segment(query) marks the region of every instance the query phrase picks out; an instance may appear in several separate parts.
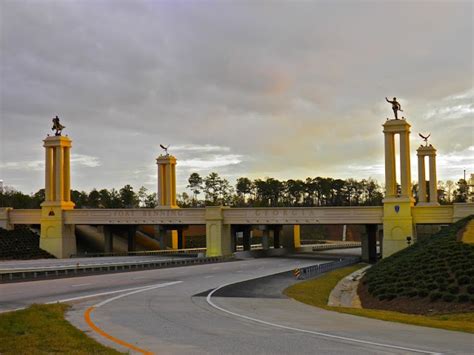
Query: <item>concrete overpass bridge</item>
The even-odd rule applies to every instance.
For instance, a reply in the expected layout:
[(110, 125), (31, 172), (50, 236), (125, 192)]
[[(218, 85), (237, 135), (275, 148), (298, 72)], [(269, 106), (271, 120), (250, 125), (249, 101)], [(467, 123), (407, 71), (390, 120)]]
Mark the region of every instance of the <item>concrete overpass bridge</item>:
[[(386, 120), (383, 126), (385, 145), (385, 181), (386, 191), (383, 206), (371, 207), (244, 208), (213, 207), (179, 209), (176, 203), (176, 157), (167, 154), (157, 157), (158, 173), (158, 209), (75, 209), (70, 197), (70, 159), (71, 139), (63, 136), (49, 136), (44, 140), (45, 156), (45, 199), (40, 210), (16, 210), (9, 208), (0, 209), (0, 227), (10, 228), (18, 224), (41, 224), (40, 247), (58, 257), (68, 257), (76, 252), (75, 225), (103, 226), (106, 250), (111, 248), (112, 239), (111, 225), (129, 225), (129, 246), (133, 248), (134, 225), (154, 225), (162, 246), (169, 230), (173, 238), (179, 241), (184, 227), (188, 225), (206, 225), (206, 244), (208, 256), (229, 255), (235, 250), (235, 236), (237, 232), (243, 233), (244, 249), (250, 249), (250, 226), (257, 226), (263, 233), (262, 243), (264, 248), (268, 248), (269, 232), (273, 233), (275, 248), (280, 246), (280, 230), (282, 225), (295, 225), (295, 234), (281, 241), (284, 246), (292, 247), (298, 244), (299, 226), (306, 224), (361, 224), (366, 226), (367, 234), (361, 245), (369, 259), (374, 259), (378, 226), (383, 226), (383, 255), (387, 256), (407, 246), (407, 236), (416, 242), (416, 224), (448, 224), (474, 213), (474, 204), (468, 203), (440, 206), (437, 200), (435, 150), (431, 145), (418, 147), (418, 180), (421, 187), (419, 194), (419, 202), (416, 206), (412, 194), (409, 138), (410, 128), (407, 120)], [(400, 192), (397, 187), (395, 141), (396, 134), (400, 139)], [(424, 160), (429, 157), (429, 190), (426, 189), (425, 169)]]
[[(165, 208), (153, 209), (147, 208), (125, 209), (78, 209), (64, 210), (61, 217), (65, 226), (90, 225), (103, 227), (106, 251), (112, 251), (113, 242), (111, 230), (106, 227), (118, 225), (129, 226), (129, 251), (133, 250), (135, 229), (139, 225), (156, 225), (156, 236), (160, 241), (161, 246), (169, 244), (167, 237), (167, 230), (176, 231), (177, 245), (182, 245), (183, 229), (190, 225), (206, 225), (206, 241), (209, 256), (225, 255), (236, 251), (236, 232), (243, 232), (243, 250), (250, 250), (250, 231), (252, 226), (262, 230), (262, 245), (264, 249), (269, 248), (269, 235), (272, 233), (275, 248), (283, 246), (291, 248), (299, 245), (294, 235), (279, 237), (282, 225), (339, 225), (343, 224), (358, 225), (365, 225), (367, 234), (362, 241), (363, 254), (367, 260), (374, 260), (376, 256), (377, 231), (383, 226), (383, 206), (369, 207), (317, 207), (265, 208), (233, 208), (212, 206), (205, 208)], [(445, 206), (412, 206), (413, 225), (428, 224), (450, 224), (472, 213), (474, 204), (459, 203)], [(42, 210), (12, 209), (0, 209), (0, 227), (11, 228), (15, 225), (41, 225)]]

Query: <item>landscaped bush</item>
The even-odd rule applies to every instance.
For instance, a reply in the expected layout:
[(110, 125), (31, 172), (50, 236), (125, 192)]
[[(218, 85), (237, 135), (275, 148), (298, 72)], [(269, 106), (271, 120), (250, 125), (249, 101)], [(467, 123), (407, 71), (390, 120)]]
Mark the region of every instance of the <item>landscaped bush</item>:
[(474, 245), (457, 241), (457, 234), (474, 216), (472, 215), (451, 225), (429, 238), (424, 239), (382, 260), (367, 271), (363, 281), (369, 293), (380, 300), (390, 300), (398, 297), (421, 298), (427, 298), (431, 301), (457, 302), (461, 303), (474, 302)]

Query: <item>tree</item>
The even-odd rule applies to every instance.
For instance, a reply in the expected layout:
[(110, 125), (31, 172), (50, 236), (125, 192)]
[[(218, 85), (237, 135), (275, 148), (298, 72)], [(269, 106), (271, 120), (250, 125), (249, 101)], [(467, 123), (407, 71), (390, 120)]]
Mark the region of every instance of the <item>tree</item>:
[(468, 185), (466, 180), (462, 179), (460, 179), (457, 184), (459, 186), (458, 187), (455, 192), (455, 198), (454, 202), (467, 202), (468, 196)]
[(134, 191), (132, 186), (127, 184), (124, 187), (119, 190), (120, 200), (122, 205), (126, 208), (131, 208), (138, 207), (138, 201), (139, 203), (138, 197)]
[(145, 204), (147, 197), (147, 188), (146, 188), (143, 186), (142, 185), (139, 189), (138, 194), (138, 201), (139, 207), (145, 207), (146, 203)]
[(245, 177), (241, 177), (237, 179), (236, 190), (238, 196), (242, 198), (244, 203), (245, 203), (246, 199), (246, 195), (251, 193), (252, 191), (252, 181), (249, 179)]
[(153, 194), (148, 194), (145, 199), (144, 204), (146, 208), (155, 208), (157, 205), (157, 194), (155, 193), (151, 193)]
[(75, 207), (78, 208), (86, 208), (88, 205), (88, 194), (84, 191), (71, 190), (71, 200), (75, 203)]
[(449, 180), (447, 180), (445, 184), (445, 194), (447, 202), (450, 203), (452, 202), (453, 193), (454, 187), (455, 185), (453, 181)]
[(203, 180), (201, 176), (197, 173), (192, 173), (189, 178), (187, 188), (191, 189), (193, 193), (193, 205), (197, 206), (197, 195), (200, 194), (203, 188), (202, 183), (203, 185)]
[(92, 208), (98, 208), (100, 204), (100, 194), (95, 188), (89, 193), (88, 198), (87, 207)]

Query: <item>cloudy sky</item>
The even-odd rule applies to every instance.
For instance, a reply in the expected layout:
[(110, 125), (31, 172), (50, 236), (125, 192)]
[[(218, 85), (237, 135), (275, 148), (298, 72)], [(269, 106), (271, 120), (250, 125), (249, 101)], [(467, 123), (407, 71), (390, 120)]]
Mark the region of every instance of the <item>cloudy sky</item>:
[(204, 176), (214, 171), (234, 182), (237, 177), (294, 179), (318, 176), (372, 178), (383, 181), (383, 137), (381, 124), (393, 113), (383, 98), (397, 96), (412, 127), (412, 176), (416, 179), (415, 149), (421, 142), (418, 133), (431, 133), (431, 142), (438, 150), (438, 178), (458, 180), (465, 170), (474, 174), (473, 5), (472, 1), (193, 1), (79, 0), (75, 1), (1, 0), (1, 58), (0, 177), (5, 184), (28, 193), (43, 187), (43, 140), (51, 131), (51, 118), (57, 114), (67, 127), (64, 132), (73, 139), (72, 184), (73, 189), (118, 188), (129, 183), (137, 188), (143, 185), (152, 191), (156, 189), (156, 158), (160, 153), (159, 144), (171, 144), (170, 152), (178, 158), (178, 190), (184, 191), (189, 173), (197, 172)]

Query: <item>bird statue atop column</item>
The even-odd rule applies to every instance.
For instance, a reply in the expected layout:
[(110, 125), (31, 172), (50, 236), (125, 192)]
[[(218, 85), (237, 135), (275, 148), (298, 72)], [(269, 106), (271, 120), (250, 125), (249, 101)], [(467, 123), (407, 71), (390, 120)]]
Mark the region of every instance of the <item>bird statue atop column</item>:
[(168, 149), (170, 146), (171, 145), (165, 146), (161, 144), (160, 143), (160, 147), (165, 151), (165, 155), (168, 156), (169, 156)]
[(431, 134), (429, 134), (426, 136), (425, 136), (420, 133), (419, 132), (419, 136), (424, 140), (425, 144), (425, 146), (428, 146), (428, 138), (429, 138)]

